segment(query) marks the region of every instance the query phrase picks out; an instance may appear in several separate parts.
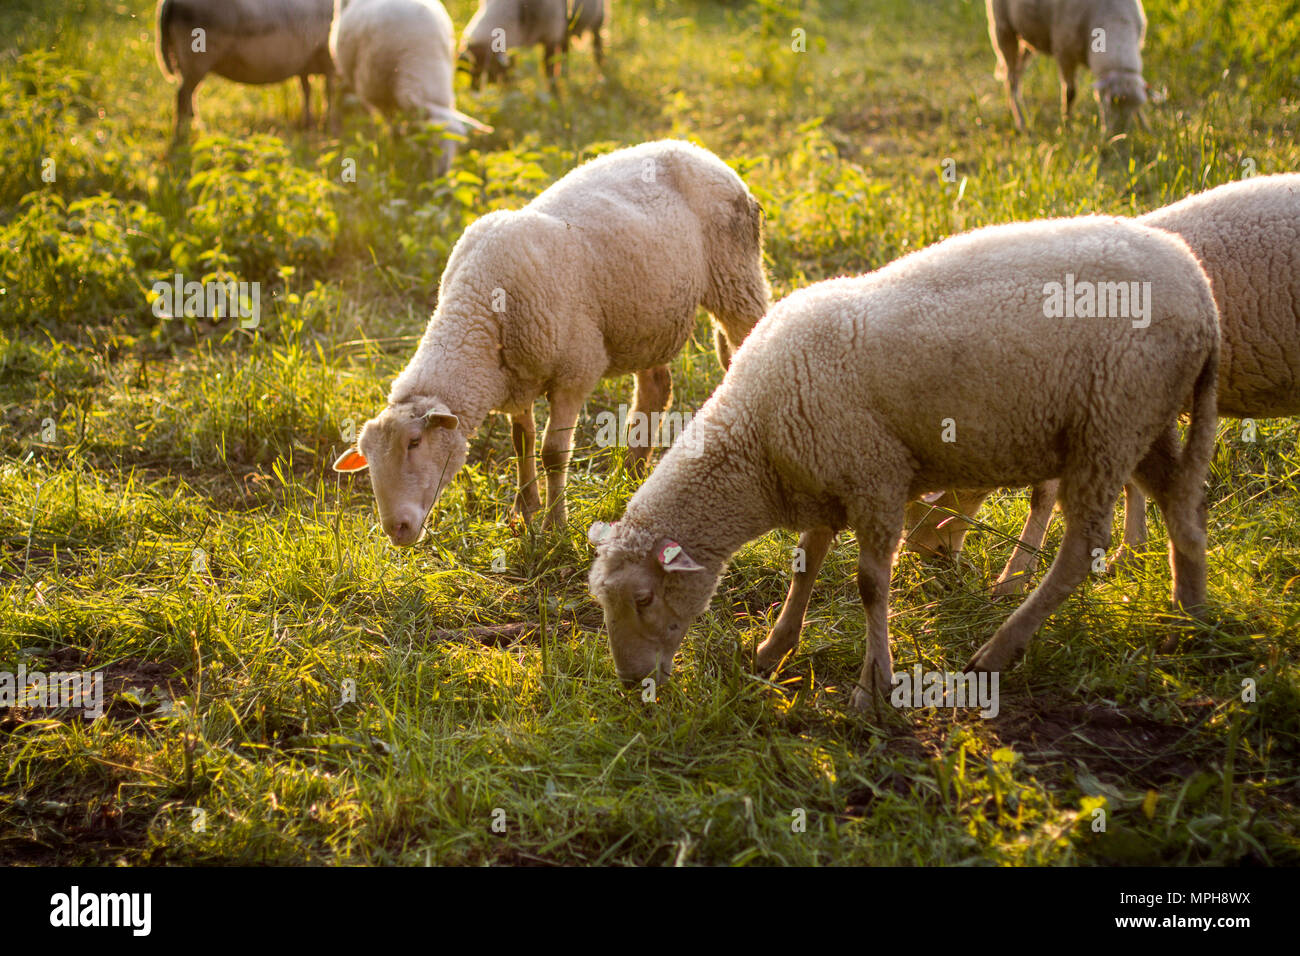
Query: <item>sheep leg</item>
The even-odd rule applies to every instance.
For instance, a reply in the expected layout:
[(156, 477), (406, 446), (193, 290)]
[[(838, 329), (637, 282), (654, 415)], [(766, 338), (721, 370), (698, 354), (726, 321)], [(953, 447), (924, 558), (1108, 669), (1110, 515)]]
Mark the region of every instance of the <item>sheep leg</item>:
[(1176, 497), (1177, 475), (1181, 465), (1181, 455), (1176, 427), (1172, 427), (1163, 433), (1139, 464), (1134, 476), (1138, 482), (1154, 499), (1164, 519), (1170, 539), (1170, 561), (1173, 574), (1174, 606), (1195, 617), (1203, 609), (1207, 593), (1206, 538), (1206, 502), (1203, 488), (1199, 487), (1186, 499)]
[(797, 648), (807, 608), (817, 574), (835, 538), (835, 531), (828, 527), (818, 527), (801, 533), (798, 547), (804, 558), (803, 569), (794, 571), (785, 603), (772, 630), (756, 650), (756, 663), (760, 669), (768, 670), (776, 666), (786, 654)]
[(604, 71), (604, 53), (603, 40), (600, 29), (597, 28), (592, 30), (592, 42), (594, 58), (599, 72), (603, 75)]
[(439, 152), (434, 164), (434, 179), (439, 179), (446, 176), (449, 172), (453, 163), (459, 143), (456, 139), (444, 138), (439, 142)]
[(902, 514), (901, 508), (895, 521), (868, 529), (857, 529), (857, 539), (859, 544), (858, 589), (866, 613), (867, 647), (862, 668), (850, 699), (851, 706), (859, 712), (870, 707), (873, 689), (888, 697), (892, 687), (892, 660), (889, 643), (888, 622), (889, 585), (896, 544), (901, 534)]
[(551, 93), (558, 97), (558, 69), (559, 65), (556, 61), (556, 54), (560, 52), (561, 44), (544, 44), (543, 53), (543, 71), (546, 76)]
[(651, 433), (651, 424), (670, 406), (672, 395), (671, 373), (667, 364), (636, 372), (636, 382), (630, 419), (635, 428), (638, 424), (644, 428), (645, 438), (644, 444), (634, 444), (629, 437), (626, 467), (634, 476), (643, 477), (648, 471), (648, 461), (652, 447), (658, 436)]
[(304, 73), (299, 76), (300, 85), (302, 90), (303, 106), (302, 127), (305, 129), (310, 129), (312, 125), (311, 112), (311, 91), (309, 78), (308, 74)]
[(565, 525), (567, 518), (564, 495), (567, 468), (572, 449), (572, 437), (582, 405), (589, 390), (577, 391), (556, 391), (549, 393), (550, 411), (542, 448), (542, 460), (547, 482), (547, 512), (543, 527), (547, 529), (560, 528)]
[(198, 83), (198, 79), (192, 79), (182, 74), (181, 83), (176, 95), (176, 115), (173, 139), (173, 144), (179, 144), (186, 139), (189, 126), (194, 117), (193, 94)]
[(1062, 123), (1067, 123), (1070, 117), (1071, 109), (1076, 96), (1076, 78), (1077, 64), (1063, 60), (1058, 62), (1061, 85), (1061, 101)]
[(1050, 480), (1034, 486), (1031, 493), (1029, 513), (1014, 551), (992, 590), (994, 596), (1018, 595), (1024, 593), (1027, 582), (1037, 564), (1038, 553), (1042, 548), (1059, 488), (1059, 480)]
[(537, 480), (535, 454), (536, 425), (531, 404), (525, 413), (510, 416), (512, 428), (512, 443), (517, 463), (518, 486), (513, 510), (528, 521), (542, 508)]
[(328, 129), (332, 135), (337, 136), (341, 135), (341, 118), (342, 106), (341, 85), (336, 74), (331, 70), (325, 74), (326, 109)]
[(967, 671), (1001, 672), (1028, 646), (1033, 635), (1045, 620), (1086, 577), (1092, 564), (1094, 550), (1100, 548), (1103, 552), (1109, 545), (1114, 502), (1118, 495), (1120, 479), (1112, 484), (1096, 474), (1082, 476), (1068, 476), (1060, 482), (1061, 497), (1066, 526), (1061, 548), (1044, 578), (1026, 600), (973, 656), (966, 666)]
[(994, 44), (1001, 60), (1005, 76), (1006, 95), (1017, 131), (1024, 132), (1025, 123), (1020, 90), (1021, 77), (1024, 65), (1020, 53), (1020, 39), (1014, 30), (997, 26), (994, 30)]
[(1146, 549), (1147, 539), (1145, 505), (1145, 496), (1142, 490), (1133, 480), (1125, 484), (1125, 516), (1122, 545), (1110, 564), (1110, 569), (1118, 571), (1133, 563), (1137, 555)]

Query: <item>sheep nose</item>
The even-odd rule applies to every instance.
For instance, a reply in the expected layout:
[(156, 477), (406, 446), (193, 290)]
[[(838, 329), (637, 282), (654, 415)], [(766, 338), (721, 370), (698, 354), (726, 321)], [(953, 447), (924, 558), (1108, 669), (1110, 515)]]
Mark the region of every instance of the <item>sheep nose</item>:
[(387, 529), (387, 533), (394, 544), (401, 546), (409, 545), (413, 543), (416, 536), (409, 521), (404, 520), (396, 522)]

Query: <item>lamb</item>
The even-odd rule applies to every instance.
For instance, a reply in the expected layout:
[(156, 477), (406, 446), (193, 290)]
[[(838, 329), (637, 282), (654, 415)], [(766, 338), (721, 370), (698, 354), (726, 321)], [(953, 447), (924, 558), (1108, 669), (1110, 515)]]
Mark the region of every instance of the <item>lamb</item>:
[(328, 46), (332, 9), (330, 0), (160, 0), (157, 9), (157, 56), (162, 73), (170, 79), (179, 78), (173, 145), (183, 142), (194, 114), (193, 94), (200, 81), (210, 72), (245, 85), (276, 83), (298, 76), (303, 94), (303, 125), (311, 125), (309, 76), (323, 74), (326, 79), (326, 100), (333, 105), (333, 71)]
[(1068, 120), (1075, 93), (1075, 75), (1079, 65), (1086, 64), (1096, 78), (1094, 88), (1105, 128), (1111, 135), (1125, 131), (1148, 97), (1148, 87), (1143, 78), (1141, 53), (1147, 23), (1140, 0), (986, 0), (989, 33), (998, 61), (997, 75), (1005, 81), (1007, 99), (1018, 131), (1026, 129), (1019, 83), (1026, 63), (1033, 49), (1056, 58), (1061, 82), (1061, 108), (1063, 120)]
[[(566, 0), (481, 0), (480, 5), (462, 33), (462, 48), (470, 61), (471, 85), (481, 89), (484, 75), (494, 81), (504, 78), (510, 64), (507, 50), (541, 44), (543, 52), (543, 72), (554, 92), (559, 66), (555, 55), (567, 52), (569, 18)], [(585, 13), (588, 4), (578, 0)]]
[(368, 107), (389, 115), (399, 111), (442, 125), (448, 134), (442, 141), (434, 177), (445, 175), (453, 162), (457, 147), (469, 128), (490, 133), (492, 128), (454, 109), (454, 27), (440, 0), (335, 0), (334, 17), (328, 36), (329, 50), (346, 85), (355, 91)]
[[(1268, 418), (1300, 414), (1300, 173), (1253, 177), (1212, 189), (1139, 217), (1138, 222), (1179, 235), (1199, 259), (1209, 277), (1220, 316), (1222, 348), (1217, 397), (1219, 414), (1233, 418)], [(935, 501), (934, 517), (923, 513), (923, 505), (913, 506), (911, 520), (922, 524), (908, 539), (916, 550), (960, 550), (961, 538), (988, 492), (984, 490)], [(1019, 593), (1034, 566), (1047, 529), (1056, 492), (1054, 482), (1034, 487), (1029, 515), (1018, 546), (994, 588), (998, 595)], [(1113, 564), (1121, 564), (1146, 545), (1145, 502), (1140, 486), (1127, 483), (1123, 545)], [(939, 531), (935, 516), (956, 510), (966, 518), (954, 517)]]
[[(589, 536), (597, 548), (588, 586), (604, 611), (616, 672), (626, 681), (665, 677), (691, 620), (707, 608), (728, 558), (746, 542), (777, 526), (801, 531), (807, 567), (795, 575), (785, 609), (756, 654), (759, 666), (772, 667), (797, 645), (809, 589), (837, 528), (852, 527), (859, 543), (858, 586), (866, 611), (868, 648), (852, 704), (866, 707), (872, 686), (887, 693), (892, 673), (887, 624), (889, 578), (907, 501), (928, 488), (1020, 484), (1023, 476), (1059, 477), (1067, 527), (1060, 554), (1036, 591), (975, 654), (967, 669), (998, 671), (1023, 649), (1036, 629), (1087, 575), (1093, 548), (1106, 545), (1115, 495), (1134, 472), (1156, 497), (1171, 531), (1175, 603), (1192, 614), (1206, 599), (1204, 480), (1214, 445), (1218, 325), (1208, 280), (1183, 241), (1118, 217), (1085, 217), (991, 227), (946, 240), (865, 276), (822, 281), (779, 302), (740, 348), (721, 386), (636, 494), (617, 524), (593, 526)], [(1116, 318), (1064, 320), (1046, 317), (1045, 285), (1071, 274), (1080, 282), (1138, 282), (1145, 290), (1146, 324)], [(1177, 416), (1189, 396), (1194, 413), (1187, 443), (1178, 448)]]
[[(761, 210), (740, 177), (712, 153), (686, 142), (669, 140), (642, 144), (602, 156), (569, 173), (520, 210), (490, 212), (468, 228), (454, 248), (442, 277), (439, 302), (414, 357), (392, 385), (387, 408), (363, 427), (356, 446), (334, 464), (342, 473), (369, 467), (383, 527), (395, 545), (415, 544), (432, 505), (466, 460), (469, 436), (492, 409), (509, 414), (519, 471), (515, 509), (527, 519), (542, 507), (535, 482), (533, 402), (544, 393), (551, 408), (541, 455), (547, 482), (547, 528), (565, 524), (564, 484), (575, 425), (584, 402), (601, 378), (636, 373), (633, 414), (660, 414), (671, 401), (670, 361), (692, 333), (699, 304), (715, 317), (715, 345), (722, 365), (768, 308), (769, 290), (762, 263)], [(639, 470), (649, 457), (649, 445), (630, 441), (629, 465)]]

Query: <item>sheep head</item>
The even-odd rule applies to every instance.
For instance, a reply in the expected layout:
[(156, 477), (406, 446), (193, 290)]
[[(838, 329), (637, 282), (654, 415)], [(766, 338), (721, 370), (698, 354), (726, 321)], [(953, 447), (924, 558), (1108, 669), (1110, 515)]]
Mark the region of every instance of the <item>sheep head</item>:
[(469, 42), (461, 52), (457, 68), (469, 73), (472, 87), (479, 87), (481, 78), (485, 72), (489, 82), (499, 82), (507, 75), (511, 65), (511, 58), (507, 52), (493, 49), (490, 42)]
[[(906, 535), (904, 546), (924, 559), (948, 557), (961, 551), (966, 533), (970, 530), (971, 520), (987, 496), (987, 492), (936, 492), (923, 495), (908, 504), (905, 519)], [(951, 513), (959, 510), (966, 518)]]
[(1094, 94), (1098, 101), (1104, 126), (1109, 136), (1127, 132), (1134, 118), (1142, 119), (1140, 109), (1148, 101), (1148, 87), (1140, 72), (1126, 70), (1114, 70), (1102, 74), (1094, 84)]
[(589, 577), (589, 589), (603, 610), (616, 672), (627, 683), (650, 677), (661, 682), (672, 673), (673, 659), (692, 621), (708, 607), (721, 572), (721, 566), (707, 567), (693, 559), (676, 541), (634, 529), (624, 529), (597, 522), (588, 535), (598, 552)]
[(347, 452), (334, 463), (335, 470), (341, 472), (369, 471), (383, 529), (395, 545), (405, 547), (415, 544), (421, 537), (425, 520), (442, 492), (465, 462), (468, 450), (468, 438), (459, 428), (459, 420), (442, 402), (426, 397), (417, 397), (387, 407), (384, 411), (366, 423), (358, 437), (357, 448)]

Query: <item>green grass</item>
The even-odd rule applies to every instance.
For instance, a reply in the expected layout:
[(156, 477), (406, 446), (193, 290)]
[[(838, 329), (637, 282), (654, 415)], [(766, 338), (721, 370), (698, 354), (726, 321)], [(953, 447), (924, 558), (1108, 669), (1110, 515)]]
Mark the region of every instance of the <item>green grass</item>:
[[(594, 443), (595, 414), (629, 399), (630, 381), (607, 382), (580, 422), (565, 534), (507, 524), (514, 473), (505, 421), (489, 422), (417, 549), (396, 551), (377, 530), (368, 484), (329, 471), (348, 434), (376, 410), (423, 329), (450, 246), (468, 223), (492, 208), (517, 207), (588, 155), (650, 138), (689, 136), (733, 162), (766, 207), (769, 269), (778, 294), (830, 275), (868, 270), (958, 230), (1015, 219), (1098, 211), (1137, 213), (1242, 174), (1300, 169), (1296, 4), (1150, 1), (1147, 78), (1169, 96), (1133, 144), (1103, 145), (1091, 101), (1060, 130), (1054, 68), (1035, 62), (1025, 87), (1032, 133), (1015, 136), (993, 69), (981, 3), (896, 0), (735, 3), (616, 0), (606, 81), (578, 47), (561, 100), (543, 100), (531, 53), (510, 88), (460, 93), (459, 106), (497, 129), (471, 139), (448, 179), (431, 183), (426, 142), (350, 112), (341, 138), (299, 128), (295, 85), (251, 89), (210, 77), (196, 95), (208, 137), (167, 158), (173, 93), (153, 61), (152, 1), (17, 0), (0, 18), (0, 670), (103, 668), (112, 707), (100, 721), (34, 708), (0, 714), (0, 861), (109, 863), (1168, 864), (1300, 863), (1300, 681), (1295, 644), (1300, 622), (1300, 438), (1295, 421), (1262, 422), (1256, 443), (1225, 421), (1211, 482), (1212, 618), (1177, 656), (1154, 650), (1171, 629), (1162, 528), (1153, 526), (1153, 553), (1130, 576), (1091, 580), (1049, 620), (1020, 667), (1004, 676), (999, 718), (923, 710), (854, 715), (846, 705), (865, 645), (851, 547), (841, 543), (822, 572), (801, 649), (772, 680), (755, 676), (751, 655), (784, 598), (793, 535), (772, 534), (744, 548), (682, 649), (677, 677), (650, 703), (615, 680), (597, 609), (586, 593), (588, 523), (617, 516), (635, 486)], [(956, 669), (1010, 611), (986, 596), (1028, 506), (1021, 490), (994, 497), (959, 566), (928, 566), (904, 555), (893, 577), (895, 666)], [(153, 317), (148, 289), (177, 271), (262, 282), (262, 325)], [(673, 364), (676, 410), (695, 410), (720, 380), (703, 315), (695, 338)], [(523, 640), (503, 647), (479, 642), (480, 627), (524, 623)], [(794, 29), (806, 30), (807, 53), (791, 52)], [(473, 3), (447, 4), (462, 25)]]

